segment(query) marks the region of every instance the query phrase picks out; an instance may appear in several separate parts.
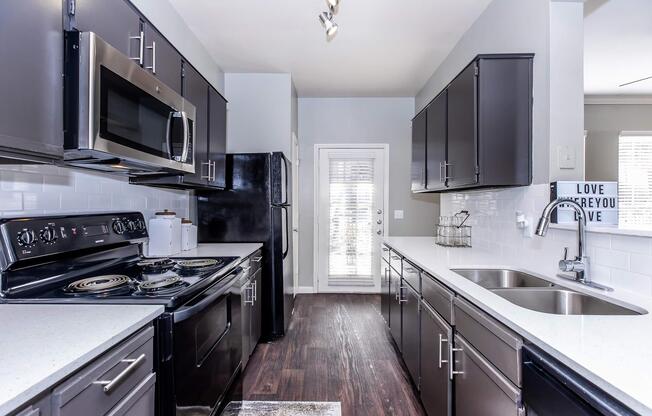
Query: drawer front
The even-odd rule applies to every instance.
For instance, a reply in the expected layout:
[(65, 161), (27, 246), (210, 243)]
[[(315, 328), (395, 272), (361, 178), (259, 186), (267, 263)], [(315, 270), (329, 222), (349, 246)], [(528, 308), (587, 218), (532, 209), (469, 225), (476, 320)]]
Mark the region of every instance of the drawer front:
[(414, 265), (408, 261), (404, 259), (403, 261), (402, 276), (405, 282), (411, 286), (418, 294), (421, 294), (420, 275), (420, 270)]
[(401, 275), (402, 271), (402, 257), (396, 252), (392, 250), (390, 253), (390, 257), (389, 262), (391, 267), (400, 275)]
[(149, 327), (133, 337), (125, 343), (113, 349), (55, 389), (52, 395), (52, 414), (56, 416), (72, 416), (90, 414), (105, 414), (134, 390), (140, 382), (153, 372), (153, 328)]
[(433, 277), (422, 271), (421, 286), (422, 298), (450, 324), (454, 325), (453, 305), (454, 293), (436, 281)]
[(383, 244), (381, 247), (381, 255), (384, 260), (389, 263), (390, 259), (390, 248), (386, 245)]
[(252, 275), (258, 270), (262, 267), (262, 260), (263, 262), (262, 252), (259, 250), (250, 256), (250, 260), (251, 272)]
[(460, 371), (454, 376), (455, 394), (455, 416), (519, 416), (524, 414), (521, 401), (521, 391), (515, 386), (497, 370), (476, 350), (460, 336), (455, 336), (455, 371)]
[(454, 299), (454, 312), (456, 329), (464, 338), (513, 383), (520, 387), (522, 382), (521, 359), (522, 338), (509, 329), (466, 301), (458, 297)]
[(141, 381), (135, 389), (131, 392), (106, 415), (108, 416), (155, 416), (155, 390), (156, 374), (151, 374)]

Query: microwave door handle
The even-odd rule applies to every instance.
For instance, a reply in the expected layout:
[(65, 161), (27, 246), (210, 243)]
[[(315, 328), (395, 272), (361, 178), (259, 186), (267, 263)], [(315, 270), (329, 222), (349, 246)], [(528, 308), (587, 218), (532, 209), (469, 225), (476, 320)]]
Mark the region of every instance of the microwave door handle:
[(168, 154), (171, 160), (175, 159), (174, 158), (172, 152), (171, 139), (170, 141), (172, 120), (174, 118), (176, 114), (179, 114), (176, 112), (170, 112), (167, 120), (166, 137), (166, 142)]
[(181, 162), (186, 163), (188, 158), (190, 138), (190, 133), (189, 120), (187, 115), (185, 111), (181, 111), (181, 115), (183, 122), (183, 129), (184, 138), (183, 149), (181, 157)]

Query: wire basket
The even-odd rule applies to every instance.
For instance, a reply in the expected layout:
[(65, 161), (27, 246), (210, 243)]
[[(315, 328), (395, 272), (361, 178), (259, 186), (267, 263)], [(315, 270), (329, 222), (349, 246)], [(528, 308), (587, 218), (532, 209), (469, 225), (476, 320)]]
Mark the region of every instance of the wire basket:
[(436, 244), (441, 246), (450, 247), (471, 247), (471, 236), (472, 234), (471, 229), (473, 227), (464, 224), (470, 215), (467, 211), (463, 210), (451, 216), (443, 216), (439, 217), (439, 223), (436, 228)]

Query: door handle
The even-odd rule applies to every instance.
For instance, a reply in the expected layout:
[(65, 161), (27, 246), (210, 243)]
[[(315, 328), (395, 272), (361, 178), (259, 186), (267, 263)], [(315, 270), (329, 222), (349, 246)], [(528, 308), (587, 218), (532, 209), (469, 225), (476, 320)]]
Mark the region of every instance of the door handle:
[(379, 235), (383, 234), (382, 233), (382, 231), (381, 230), (377, 230), (376, 234)]
[(447, 363), (450, 361), (447, 359), (442, 359), (442, 343), (444, 342), (448, 342), (448, 338), (443, 338), (443, 336), (440, 332), (438, 335), (439, 340), (438, 341), (438, 368), (442, 369), (442, 365), (443, 363)]
[(131, 57), (132, 60), (137, 61), (140, 66), (142, 66), (144, 62), (144, 31), (141, 30), (138, 36), (130, 36), (129, 39), (132, 40), (138, 40), (139, 42), (139, 49), (138, 47), (139, 52), (138, 57)]
[(152, 45), (147, 47), (148, 50), (151, 50), (152, 61), (152, 65), (151, 66), (147, 66), (146, 69), (150, 69), (152, 73), (152, 74), (156, 74), (156, 42), (152, 40)]

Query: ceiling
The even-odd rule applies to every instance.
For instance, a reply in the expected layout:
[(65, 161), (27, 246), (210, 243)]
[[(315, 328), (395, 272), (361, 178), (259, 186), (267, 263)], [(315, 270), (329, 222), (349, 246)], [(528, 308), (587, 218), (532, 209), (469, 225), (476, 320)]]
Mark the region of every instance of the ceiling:
[(652, 76), (652, 0), (588, 0), (585, 4), (584, 30), (585, 34), (584, 74), (585, 95), (652, 95), (652, 78), (629, 86), (619, 87), (620, 84), (643, 78)]
[(225, 72), (280, 72), (291, 73), (299, 96), (414, 96), (466, 31), (492, 0), (342, 0), (339, 13), (335, 18), (340, 27), (339, 34), (330, 42), (326, 42), (325, 34), (316, 16), (327, 7), (324, 0), (169, 0), (215, 60)]

